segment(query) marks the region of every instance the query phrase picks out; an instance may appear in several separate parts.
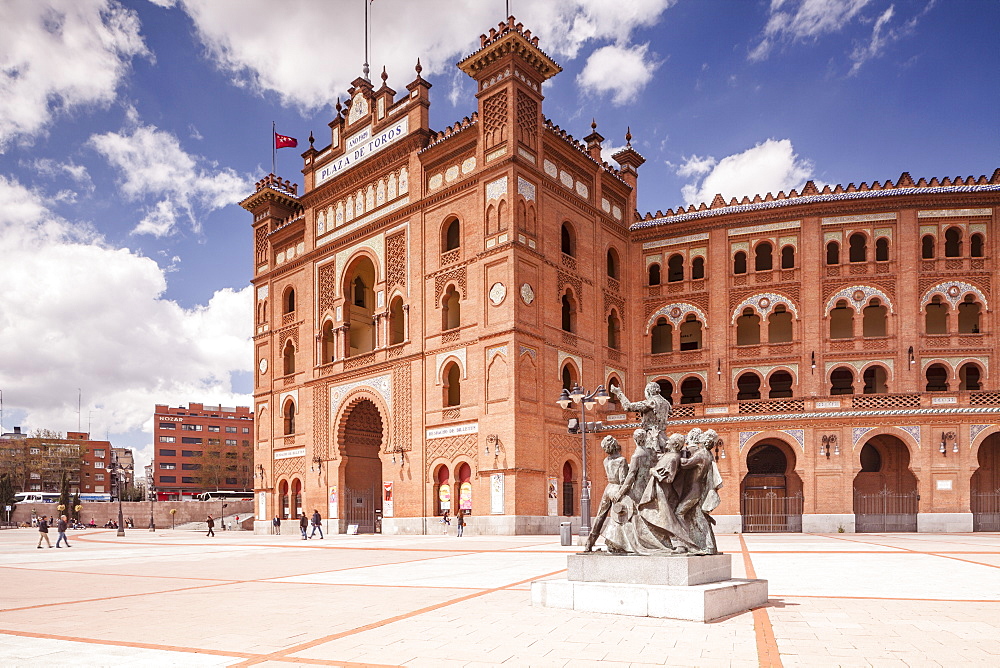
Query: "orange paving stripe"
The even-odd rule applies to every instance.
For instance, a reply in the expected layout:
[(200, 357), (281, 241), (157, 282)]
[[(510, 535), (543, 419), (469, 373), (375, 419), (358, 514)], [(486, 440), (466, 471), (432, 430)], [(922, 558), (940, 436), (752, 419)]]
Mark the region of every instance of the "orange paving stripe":
[(776, 597), (787, 598), (843, 599), (848, 600), (873, 600), (896, 601), (936, 602), (977, 603), (1000, 603), (1000, 599), (951, 599), (929, 598), (876, 597), (862, 596), (840, 596), (818, 595), (801, 595), (775, 594)]
[(562, 569), (557, 571), (537, 576), (499, 587), (491, 588), (432, 605), (341, 632), (296, 645), (265, 656), (249, 660), (235, 665), (240, 666), (252, 666), (270, 660), (282, 660), (292, 654), (352, 635), (385, 626), (462, 602), (507, 589), (540, 579), (551, 577), (564, 572), (568, 569)]
[[(930, 551), (924, 551), (903, 547), (898, 547), (897, 549), (906, 553), (933, 556), (954, 560), (967, 563), (995, 568), (1000, 568), (1000, 565), (991, 564), (964, 559), (959, 558), (951, 555), (952, 553)], [(873, 545), (882, 545), (879, 543), (848, 538), (837, 536), (832, 536), (830, 537), (849, 542)], [(961, 554), (971, 554), (967, 552), (961, 552)], [(985, 554), (983, 553), (970, 553), (973, 554)], [(993, 553), (984, 553), (988, 555)]]
[[(762, 667), (782, 667), (782, 662), (766, 605), (752, 610), (755, 634), (757, 642), (758, 663)], [(756, 579), (756, 575), (747, 546), (742, 533), (739, 536), (747, 579)]]
[(0, 609), (0, 612), (9, 612), (29, 610), (64, 605), (71, 605), (83, 603), (88, 603), (142, 596), (153, 596), (178, 592), (230, 585), (235, 584), (239, 584), (239, 581), (230, 581), (219, 583), (159, 591), (142, 592), (95, 598), (56, 602), (47, 603), (21, 607)]

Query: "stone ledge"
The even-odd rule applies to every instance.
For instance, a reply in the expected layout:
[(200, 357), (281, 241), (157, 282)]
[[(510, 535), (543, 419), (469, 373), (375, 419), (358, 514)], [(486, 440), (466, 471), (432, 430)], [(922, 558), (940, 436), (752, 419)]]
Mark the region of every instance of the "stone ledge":
[(678, 619), (706, 622), (766, 605), (768, 585), (766, 580), (740, 580), (734, 579), (714, 583), (689, 586), (654, 585), (570, 581), (564, 579), (537, 580), (531, 584), (531, 603), (535, 606), (634, 616)]
[(592, 553), (568, 555), (568, 580), (574, 581), (650, 585), (689, 586), (729, 580), (732, 576), (731, 555), (725, 554), (694, 556), (677, 555), (673, 556), (665, 555), (646, 556), (610, 554), (606, 552), (592, 552)]

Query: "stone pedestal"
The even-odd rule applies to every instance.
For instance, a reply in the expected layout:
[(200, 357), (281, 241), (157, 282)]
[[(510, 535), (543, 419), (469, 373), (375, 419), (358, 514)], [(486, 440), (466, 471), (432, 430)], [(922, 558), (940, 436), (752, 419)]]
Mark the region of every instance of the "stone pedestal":
[(659, 556), (615, 555), (598, 552), (569, 555), (567, 578), (536, 581), (531, 586), (532, 605), (592, 612), (680, 619), (706, 622), (764, 605), (767, 601), (767, 581), (731, 579), (731, 555), (689, 556)]

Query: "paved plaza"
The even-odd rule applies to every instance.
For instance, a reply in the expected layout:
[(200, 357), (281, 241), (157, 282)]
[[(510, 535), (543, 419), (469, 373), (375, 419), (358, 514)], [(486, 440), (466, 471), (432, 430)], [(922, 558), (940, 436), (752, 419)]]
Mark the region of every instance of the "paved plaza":
[(72, 549), (36, 549), (36, 530), (0, 530), (0, 666), (189, 666), (326, 665), (705, 666), (810, 665), (835, 666), (1000, 666), (1000, 534), (757, 534), (719, 536), (720, 549), (733, 554), (733, 576), (769, 579), (770, 598), (768, 606), (707, 624), (530, 607), (529, 587), (532, 580), (565, 575), (567, 548), (554, 536), (334, 536), (306, 541), (294, 536), (255, 536), (247, 532), (221, 532), (213, 539), (196, 532), (130, 530), (123, 539), (104, 529), (71, 533)]

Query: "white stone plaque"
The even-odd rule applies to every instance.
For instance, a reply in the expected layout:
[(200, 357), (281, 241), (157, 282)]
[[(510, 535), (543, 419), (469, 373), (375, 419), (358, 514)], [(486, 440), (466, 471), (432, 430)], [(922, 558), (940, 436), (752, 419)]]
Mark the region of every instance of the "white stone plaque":
[(489, 296), (491, 303), (495, 306), (499, 306), (504, 300), (507, 290), (504, 284), (496, 281), (490, 289)]
[(522, 300), (526, 305), (530, 305), (533, 301), (535, 297), (534, 292), (532, 288), (529, 283), (524, 283), (521, 287), (520, 291)]

